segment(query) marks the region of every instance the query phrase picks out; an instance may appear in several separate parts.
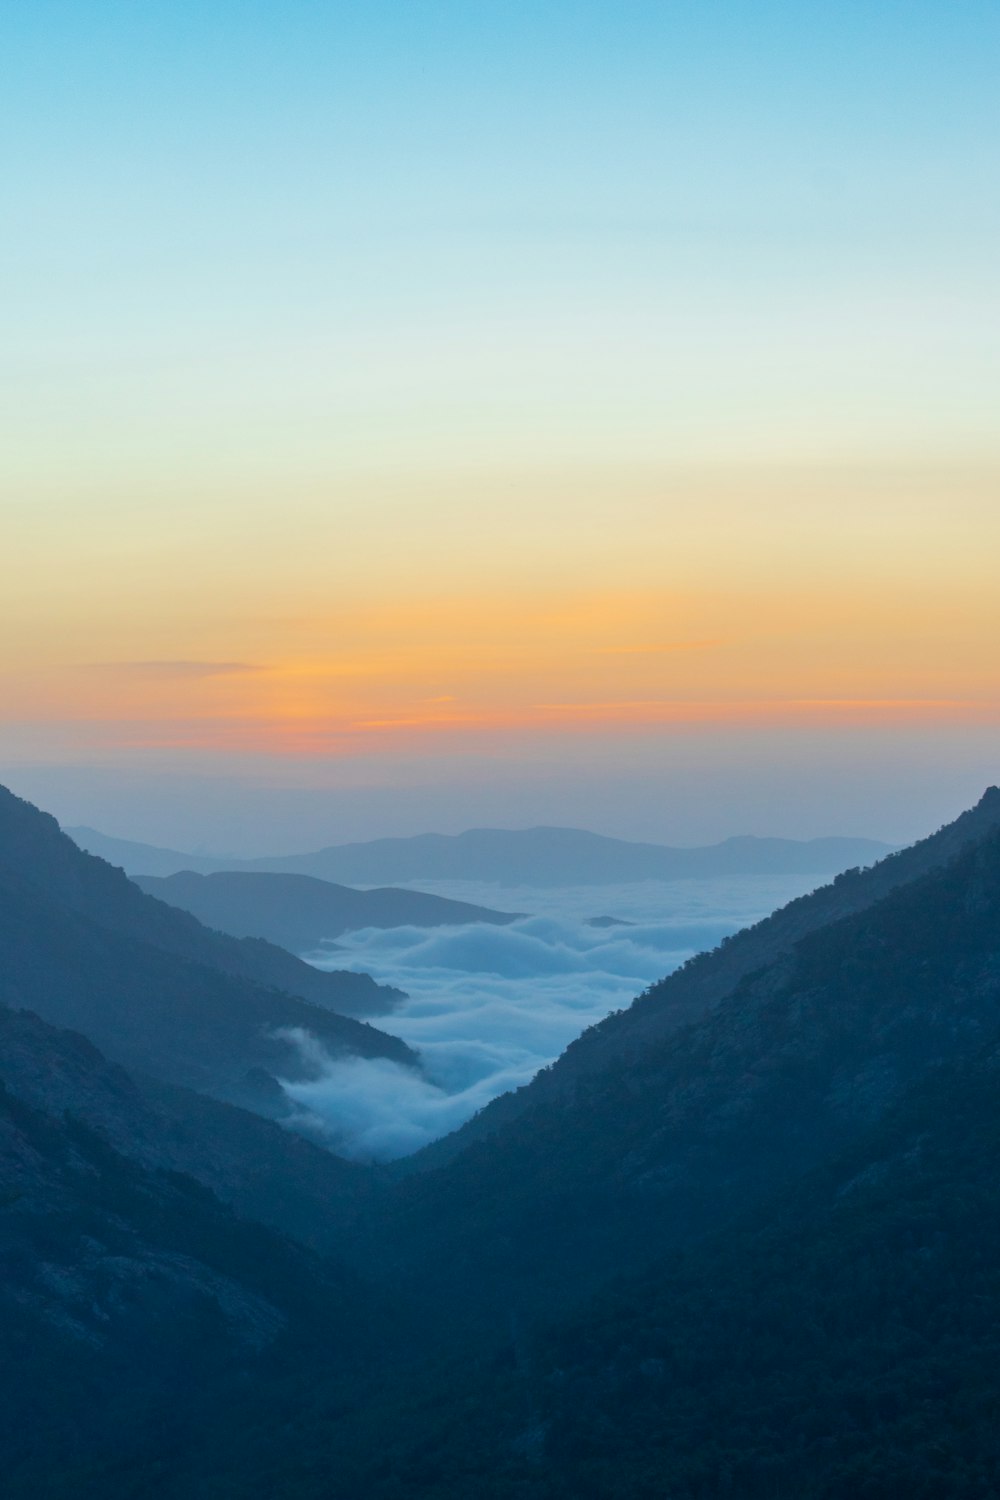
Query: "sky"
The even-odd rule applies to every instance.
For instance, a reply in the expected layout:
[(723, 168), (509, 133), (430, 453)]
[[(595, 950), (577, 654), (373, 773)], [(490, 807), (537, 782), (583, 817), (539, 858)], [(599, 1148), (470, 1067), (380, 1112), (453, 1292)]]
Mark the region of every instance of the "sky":
[(63, 817), (121, 835), (249, 853), (428, 828), (572, 822), (610, 833), (698, 842), (736, 832), (916, 837), (1000, 779), (998, 324), (999, 12), (993, 3), (552, 3), (377, 3), (38, 0), (1, 6), (0, 437), (3, 447), (0, 619), (0, 778)]

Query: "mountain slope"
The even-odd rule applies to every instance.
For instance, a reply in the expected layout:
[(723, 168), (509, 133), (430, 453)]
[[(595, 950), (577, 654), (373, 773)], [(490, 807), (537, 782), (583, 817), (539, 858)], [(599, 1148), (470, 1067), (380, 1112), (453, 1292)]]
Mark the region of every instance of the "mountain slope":
[(83, 1032), (110, 1057), (131, 1069), (245, 1105), (265, 1114), (285, 1114), (290, 1106), (275, 1079), (311, 1075), (293, 1034), (309, 1032), (333, 1053), (386, 1058), (415, 1065), (415, 1056), (402, 1042), (361, 1023), (226, 971), (227, 956), (235, 941), (205, 930), (192, 918), (141, 893), (118, 871), (77, 849), (50, 818), (5, 793), (0, 796), (0, 1003), (35, 1011), (48, 1021)]
[[(898, 886), (866, 909), (836, 918), (744, 978), (702, 1019), (650, 1042), (640, 1057), (611, 1057), (441, 1169), (406, 1179), (353, 1226), (341, 1249), (431, 1317), (409, 1363), (361, 1405), (345, 1410), (327, 1397), (320, 1370), (300, 1368), (284, 1401), (292, 1419), (255, 1435), (217, 1406), (210, 1468), (218, 1491), (254, 1500), (286, 1493), (300, 1500), (511, 1500), (661, 1500), (765, 1500), (788, 1493), (811, 1500), (971, 1499), (996, 1492), (1000, 1290), (994, 1243), (1000, 1232), (1000, 829), (982, 812), (934, 846), (943, 863)], [(170, 1497), (186, 1494), (191, 1474), (175, 1473)], [(256, 1392), (257, 1413), (274, 1409), (268, 1385)]]
[(441, 1243), (448, 1240), (448, 1288), (481, 1310), (568, 1300), (608, 1275), (710, 1231), (815, 1166), (882, 1118), (911, 1086), (944, 1060), (968, 1060), (1000, 1036), (1000, 831), (987, 831), (948, 864), (900, 887), (867, 910), (847, 916), (802, 938), (792, 950), (747, 976), (700, 1021), (648, 1041), (640, 1054), (609, 1053), (599, 1066), (529, 1095), (529, 1108), (441, 1168), (404, 1179), (386, 1222), (373, 1231), (395, 1275), (413, 1278), (432, 1297), (440, 1287)]
[[(803, 1500), (899, 1500), (977, 1500), (1000, 1490), (995, 1414), (1000, 1403), (1000, 1264), (992, 1250), (1000, 1236), (1000, 1054), (994, 1046), (911, 1086), (880, 1123), (807, 1177), (706, 1241), (658, 1260), (647, 1273), (625, 1278), (556, 1324), (523, 1331), (491, 1360), (455, 1360), (388, 1406), (376, 1407), (340, 1438), (338, 1471), (322, 1493), (331, 1500), (363, 1494), (373, 1500), (463, 1500), (472, 1493), (486, 1500), (625, 1500), (724, 1500), (764, 1500), (780, 1494)], [(319, 1435), (304, 1431), (295, 1449), (315, 1454)], [(306, 1471), (299, 1493), (306, 1500), (315, 1494)]]
[(321, 1248), (331, 1239), (331, 1220), (351, 1214), (372, 1188), (368, 1173), (254, 1113), (148, 1078), (135, 1079), (118, 1065), (109, 1063), (92, 1043), (79, 1033), (51, 1026), (35, 1014), (0, 1006), (0, 1082), (23, 1102), (58, 1119), (68, 1115), (103, 1137), (115, 1150), (146, 1168), (180, 1171), (198, 1180), (239, 1213)]
[(385, 1014), (402, 998), (399, 991), (377, 985), (368, 975), (345, 972), (321, 973), (277, 947), (256, 939), (239, 940), (207, 929), (187, 914), (145, 895), (118, 869), (83, 851), (59, 829), (55, 819), (0, 787), (0, 872), (16, 883), (32, 887), (104, 928), (150, 944), (190, 961), (205, 964), (259, 985), (281, 988), (344, 1015)]
[(0, 1447), (4, 1455), (4, 1496), (21, 1500), (147, 1495), (158, 1491), (166, 1466), (189, 1446), (189, 1435), (222, 1393), (238, 1401), (241, 1388), (262, 1378), (282, 1358), (298, 1365), (323, 1353), (329, 1383), (347, 1390), (356, 1378), (359, 1352), (391, 1327), (381, 1296), (260, 1226), (242, 1222), (193, 1180), (173, 1172), (152, 1171), (114, 1150), (102, 1136), (75, 1119), (39, 1110), (0, 1086)]
[(714, 950), (701, 954), (638, 997), (632, 1005), (584, 1032), (553, 1065), (520, 1090), (495, 1100), (457, 1132), (412, 1157), (401, 1171), (419, 1170), (446, 1162), (472, 1142), (486, 1138), (535, 1104), (575, 1089), (579, 1076), (642, 1059), (650, 1047), (713, 1009), (748, 975), (790, 953), (802, 938), (841, 918), (867, 910), (896, 889), (946, 865), (968, 847), (1000, 828), (1000, 788), (989, 787), (977, 805), (931, 836), (886, 857), (870, 868), (844, 872), (833, 883), (795, 900), (763, 921), (734, 935)]
[(477, 829), (454, 835), (429, 834), (340, 845), (298, 855), (247, 860), (196, 856), (111, 838), (85, 827), (66, 830), (82, 847), (122, 865), (131, 875), (169, 875), (183, 871), (208, 872), (233, 870), (302, 874), (349, 885), (371, 886), (436, 879), (485, 881), (514, 885), (577, 885), (759, 874), (832, 874), (855, 865), (870, 863), (889, 852), (889, 845), (864, 838), (823, 838), (806, 841), (736, 836), (712, 847), (682, 848), (620, 840), (574, 829), (540, 827), (526, 830)]
[(515, 915), (415, 891), (387, 888), (362, 891), (305, 875), (250, 872), (221, 872), (205, 875), (188, 871), (165, 877), (137, 876), (133, 881), (145, 892), (190, 913), (206, 925), (239, 938), (261, 937), (299, 954), (318, 948), (325, 939), (332, 939), (349, 930), (408, 926), (429, 927), (454, 924), (485, 923), (502, 925), (515, 920)]

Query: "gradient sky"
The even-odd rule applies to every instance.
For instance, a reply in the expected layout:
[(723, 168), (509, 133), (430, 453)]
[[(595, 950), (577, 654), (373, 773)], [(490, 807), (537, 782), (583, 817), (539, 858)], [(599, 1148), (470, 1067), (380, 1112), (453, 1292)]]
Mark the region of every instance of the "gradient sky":
[(37, 0), (3, 8), (0, 407), (4, 460), (0, 662), (0, 775), (65, 818), (169, 843), (171, 830), (233, 848), (488, 822), (577, 821), (612, 832), (692, 840), (735, 832), (865, 832), (904, 839), (939, 821), (1000, 775), (1000, 436), (999, 10), (994, 3), (550, 3), (109, 3)]

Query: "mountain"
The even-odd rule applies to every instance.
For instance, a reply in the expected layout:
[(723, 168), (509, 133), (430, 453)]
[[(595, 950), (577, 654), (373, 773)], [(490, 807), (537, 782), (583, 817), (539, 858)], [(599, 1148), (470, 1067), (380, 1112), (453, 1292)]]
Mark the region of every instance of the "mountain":
[(712, 846), (687, 848), (624, 841), (574, 829), (540, 827), (526, 830), (471, 830), (456, 836), (433, 834), (340, 845), (301, 855), (243, 860), (190, 855), (107, 837), (87, 827), (66, 830), (81, 846), (122, 866), (129, 874), (166, 876), (183, 871), (206, 873), (234, 870), (303, 874), (334, 882), (365, 886), (425, 880), (466, 880), (532, 886), (600, 884), (744, 875), (833, 874), (856, 865), (867, 865), (889, 852), (890, 845), (863, 838), (822, 838), (806, 841), (738, 836)]
[(150, 895), (193, 914), (206, 925), (240, 938), (261, 937), (299, 954), (317, 949), (322, 942), (349, 930), (476, 923), (506, 924), (516, 919), (515, 915), (415, 891), (389, 888), (362, 891), (303, 875), (250, 872), (220, 872), (204, 875), (188, 871), (168, 876), (136, 876), (134, 882)]
[(344, 1401), (341, 1370), (326, 1357), (263, 1370), (254, 1388), (218, 1387), (194, 1440), (156, 1469), (166, 1500), (194, 1493), (321, 1500), (509, 1500), (633, 1500), (757, 1500), (788, 1493), (811, 1500), (971, 1499), (996, 1492), (1000, 1474), (995, 1435), (1000, 1279), (992, 1246), (1000, 1227), (995, 1186), (1000, 1163), (1000, 794), (991, 791), (977, 810), (882, 876), (892, 887), (814, 929), (738, 979), (703, 1015), (646, 1040), (640, 1053), (610, 1049), (505, 1125), (436, 1169), (381, 1184), (347, 1226), (336, 1253), (425, 1317), (399, 1359), (358, 1400)]
[[(715, 1234), (656, 1259), (645, 1272), (619, 1277), (598, 1296), (556, 1320), (523, 1327), (490, 1359), (463, 1356), (429, 1373), (419, 1394), (412, 1390), (366, 1412), (341, 1438), (337, 1478), (323, 1491), (324, 1499), (413, 1500), (506, 1500), (514, 1494), (536, 1500), (661, 1500), (661, 1496), (742, 1500), (794, 1495), (797, 1500), (899, 1500), (974, 1500), (1000, 1491), (995, 1415), (1000, 1403), (1000, 1265), (992, 1249), (1000, 1236), (1000, 1203), (995, 1186), (1000, 1156), (1000, 1053), (994, 1045), (911, 1086), (879, 1122), (821, 1166)], [(319, 1496), (302, 1475), (301, 1500)]]
[[(763, 1500), (786, 1494), (806, 1500), (977, 1500), (1000, 1489), (995, 1410), (1000, 1402), (1000, 1274), (994, 1249), (1000, 1225), (1000, 791), (994, 788), (957, 823), (870, 871), (847, 877), (693, 963), (574, 1045), (487, 1134), (460, 1140), (455, 1154), (407, 1175), (358, 1167), (334, 1193), (325, 1263), (226, 1212), (205, 1190), (127, 1154), (127, 1085), (77, 1041), (53, 1039), (23, 1018), (0, 1044), (14, 1094), (0, 1096), (0, 1251), (5, 1257), (0, 1437), (15, 1455), (4, 1481), (13, 1498), (301, 1500), (579, 1500)], [(136, 1114), (137, 1153), (153, 1149)], [(72, 1098), (91, 1123), (58, 1112)]]
[(195, 919), (140, 892), (122, 872), (81, 851), (47, 815), (0, 790), (0, 1003), (37, 1012), (45, 1020), (83, 1032), (109, 1056), (132, 1070), (245, 1105), (263, 1114), (284, 1115), (290, 1108), (277, 1079), (312, 1076), (312, 1067), (294, 1037), (312, 1035), (332, 1054), (381, 1057), (416, 1067), (417, 1057), (398, 1039), (252, 977), (259, 952), (277, 954), (282, 965), (296, 963), (284, 950), (253, 943), (243, 944), (202, 927)]
[(281, 989), (345, 1016), (360, 1017), (388, 1014), (404, 997), (398, 989), (378, 985), (368, 975), (345, 971), (320, 971), (290, 955), (286, 949), (251, 935), (236, 941), (231, 936), (212, 931), (164, 902), (145, 900), (124, 876), (97, 854), (88, 864), (79, 862), (80, 846), (61, 832), (55, 820), (0, 787), (0, 870), (16, 878), (21, 874), (85, 915), (97, 915), (102, 925), (110, 926), (188, 959), (207, 964), (259, 985)]
[(1000, 829), (1000, 788), (989, 788), (977, 805), (934, 834), (905, 849), (891, 853), (870, 868), (845, 871), (831, 883), (793, 901), (760, 922), (729, 937), (717, 948), (700, 954), (640, 995), (629, 1008), (605, 1019), (579, 1036), (556, 1062), (521, 1089), (497, 1098), (459, 1130), (398, 1165), (397, 1170), (405, 1172), (438, 1166), (473, 1141), (484, 1138), (545, 1099), (573, 1091), (580, 1075), (641, 1061), (651, 1046), (706, 1015), (748, 975), (789, 955), (802, 938), (844, 917), (865, 911), (898, 888), (948, 864), (964, 850)]
[[(4, 1455), (4, 1500), (94, 1500), (157, 1493), (173, 1456), (187, 1451), (214, 1398), (231, 1400), (281, 1365), (324, 1364), (328, 1391), (339, 1383), (343, 1399), (356, 1384), (360, 1357), (394, 1330), (385, 1295), (269, 1230), (239, 1219), (204, 1187), (176, 1171), (150, 1168), (74, 1115), (30, 1101), (0, 1085), (0, 1446)], [(126, 1084), (83, 1046), (73, 1062), (79, 1088), (97, 1095)]]
[(470, 1136), (451, 1160), (434, 1158), (401, 1180), (386, 1223), (373, 1230), (397, 1277), (413, 1276), (430, 1296), (440, 1274), (477, 1309), (555, 1306), (650, 1256), (703, 1235), (818, 1165), (888, 1113), (908, 1090), (945, 1062), (975, 1059), (1000, 1033), (1000, 792), (992, 788), (972, 815), (889, 866), (916, 873), (865, 908), (831, 920), (743, 975), (705, 1014), (634, 1041), (630, 1019), (647, 1001), (597, 1028), (623, 1044), (603, 1047), (586, 1070), (571, 1064), (572, 1049), (522, 1093), (520, 1112), (499, 1118), (491, 1135)]
[(259, 1115), (183, 1088), (133, 1076), (109, 1061), (82, 1034), (50, 1025), (35, 1014), (0, 1006), (0, 1084), (33, 1108), (58, 1119), (69, 1116), (104, 1139), (116, 1151), (146, 1168), (181, 1172), (196, 1179), (237, 1211), (320, 1249), (328, 1243), (332, 1218), (349, 1215), (371, 1189), (369, 1173)]

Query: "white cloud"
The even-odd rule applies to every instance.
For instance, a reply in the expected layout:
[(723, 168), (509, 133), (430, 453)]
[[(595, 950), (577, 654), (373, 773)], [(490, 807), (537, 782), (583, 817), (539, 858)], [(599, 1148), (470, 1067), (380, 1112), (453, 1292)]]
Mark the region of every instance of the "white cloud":
[[(479, 923), (465, 927), (369, 929), (341, 936), (337, 955), (309, 955), (317, 965), (363, 970), (408, 992), (409, 1000), (392, 1016), (391, 1029), (420, 1051), (425, 1076), (384, 1060), (324, 1058), (311, 1039), (302, 1038), (320, 1072), (316, 1081), (283, 1085), (297, 1108), (296, 1124), (348, 1157), (384, 1160), (407, 1154), (456, 1128), (497, 1095), (526, 1082), (584, 1030), (697, 952), (808, 888), (808, 878), (777, 880), (760, 877), (562, 890), (503, 889), (466, 882), (439, 882), (422, 887), (465, 900), (538, 913), (503, 928)], [(610, 913), (635, 925), (598, 928), (588, 925), (588, 917)]]

